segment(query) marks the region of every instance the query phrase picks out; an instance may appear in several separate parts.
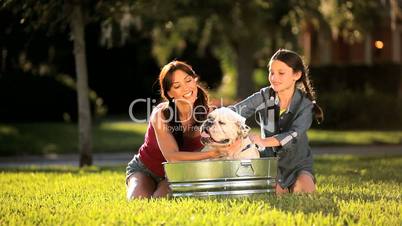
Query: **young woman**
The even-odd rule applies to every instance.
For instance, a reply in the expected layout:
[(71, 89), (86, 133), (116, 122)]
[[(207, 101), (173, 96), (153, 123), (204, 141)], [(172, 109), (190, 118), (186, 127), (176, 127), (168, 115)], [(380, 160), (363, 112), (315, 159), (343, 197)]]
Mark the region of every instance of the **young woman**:
[(315, 180), (313, 170), (313, 159), (306, 132), (311, 126), (313, 113), (319, 124), (323, 119), (323, 112), (316, 102), (316, 98), (308, 76), (308, 71), (301, 58), (298, 54), (290, 50), (280, 49), (271, 58), (268, 66), (269, 72), (268, 78), (270, 86), (262, 89), (244, 100), (233, 106), (239, 114), (247, 118), (257, 113), (259, 117), (259, 123), (261, 127), (261, 136), (256, 135), (252, 135), (251, 138), (255, 143), (266, 148), (264, 154), (267, 156), (279, 156), (277, 184), (276, 189), (277, 194), (288, 192), (296, 192), (310, 193), (315, 191)]
[(159, 81), (161, 89), (161, 95), (166, 101), (160, 104), (153, 110), (145, 137), (144, 144), (140, 147), (139, 151), (128, 164), (126, 173), (127, 195), (128, 199), (143, 197), (164, 197), (168, 195), (169, 189), (162, 163), (167, 161), (172, 162), (184, 160), (201, 160), (220, 156), (221, 150), (211, 150), (207, 152), (199, 152), (203, 147), (200, 141), (199, 125), (204, 121), (209, 110), (207, 93), (198, 83), (198, 78), (190, 65), (180, 61), (172, 61), (163, 67), (159, 75)]

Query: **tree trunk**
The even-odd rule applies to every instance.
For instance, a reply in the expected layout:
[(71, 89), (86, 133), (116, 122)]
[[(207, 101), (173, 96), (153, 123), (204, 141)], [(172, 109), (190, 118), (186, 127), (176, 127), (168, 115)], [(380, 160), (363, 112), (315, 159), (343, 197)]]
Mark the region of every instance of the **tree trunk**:
[(82, 4), (79, 0), (77, 1), (72, 1), (71, 28), (71, 30), (74, 42), (74, 55), (76, 68), (77, 80), (78, 106), (78, 115), (79, 144), (80, 158), (79, 167), (92, 165), (92, 155), (91, 151), (92, 147), (91, 134), (91, 118), (89, 101), (88, 88), (88, 81), (85, 44), (84, 22), (82, 8)]
[(0, 79), (2, 75), (4, 72), (5, 74), (6, 69), (7, 55), (7, 49), (8, 48), (4, 47), (2, 48), (1, 49), (0, 55), (1, 59), (1, 72), (3, 73), (0, 73)]
[(303, 52), (305, 63), (310, 64), (312, 56), (312, 35), (313, 29), (311, 24), (307, 21), (306, 20), (304, 27), (304, 31), (302, 35), (303, 43), (302, 42), (303, 48)]
[(365, 56), (364, 59), (366, 65), (372, 65), (373, 60), (372, 53), (372, 38), (371, 33), (368, 33), (365, 38), (364, 45), (365, 48), (364, 55)]
[(332, 59), (332, 44), (331, 42), (332, 38), (330, 32), (326, 33), (326, 30), (323, 29), (323, 30), (317, 33), (318, 37), (318, 48), (316, 48), (312, 49), (313, 53), (312, 59), (309, 64), (318, 63), (317, 65), (327, 65), (331, 63)]
[[(402, 73), (400, 73), (399, 78), (398, 94), (397, 95), (397, 103), (398, 107), (402, 107)], [(401, 70), (402, 72), (402, 69), (400, 69)], [(401, 65), (400, 67), (402, 67)]]
[(237, 93), (236, 97), (239, 99), (243, 99), (248, 96), (252, 94), (254, 90), (254, 82), (252, 77), (254, 68), (253, 48), (251, 47), (251, 43), (246, 41), (241, 41), (238, 45), (236, 49), (237, 55), (236, 63), (237, 71)]

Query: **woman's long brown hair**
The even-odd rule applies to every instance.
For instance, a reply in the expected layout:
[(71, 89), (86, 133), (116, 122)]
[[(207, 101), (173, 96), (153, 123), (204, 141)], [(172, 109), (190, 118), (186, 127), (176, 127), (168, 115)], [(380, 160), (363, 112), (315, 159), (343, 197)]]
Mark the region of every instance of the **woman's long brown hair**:
[[(171, 132), (180, 148), (183, 144), (183, 127), (180, 121), (176, 121), (179, 112), (173, 99), (169, 97), (168, 92), (172, 86), (172, 77), (173, 73), (177, 70), (181, 70), (189, 75), (194, 78), (198, 78), (198, 75), (194, 71), (191, 66), (184, 62), (176, 60), (174, 60), (163, 67), (159, 75), (159, 82), (161, 90), (161, 95), (164, 99), (168, 101), (168, 107), (162, 110), (165, 119), (169, 119), (168, 124), (169, 131)], [(204, 110), (208, 108), (208, 102), (209, 98), (206, 89), (197, 83), (197, 98), (192, 109), (195, 110), (192, 115), (195, 117), (196, 126), (198, 126), (206, 119), (208, 112)]]

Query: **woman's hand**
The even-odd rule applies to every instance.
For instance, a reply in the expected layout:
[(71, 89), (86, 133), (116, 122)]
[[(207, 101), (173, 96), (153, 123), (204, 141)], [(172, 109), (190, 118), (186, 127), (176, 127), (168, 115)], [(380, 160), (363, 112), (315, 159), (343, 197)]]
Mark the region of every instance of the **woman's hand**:
[(219, 147), (218, 146), (217, 150), (219, 153), (219, 157), (225, 157), (229, 155), (229, 151), (231, 147), (231, 145), (227, 145)]
[(227, 145), (226, 146), (216, 147), (215, 147), (209, 151), (208, 152), (212, 155), (209, 157), (214, 158), (220, 158), (228, 156), (229, 147), (231, 146)]

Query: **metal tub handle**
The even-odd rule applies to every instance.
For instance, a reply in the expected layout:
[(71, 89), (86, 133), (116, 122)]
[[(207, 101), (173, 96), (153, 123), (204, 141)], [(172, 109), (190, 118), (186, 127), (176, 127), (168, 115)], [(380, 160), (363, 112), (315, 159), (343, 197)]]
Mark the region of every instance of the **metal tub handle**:
[(240, 165), (237, 170), (236, 173), (237, 176), (239, 177), (250, 176), (254, 176), (255, 174), (254, 169), (252, 165), (251, 160), (240, 160)]

